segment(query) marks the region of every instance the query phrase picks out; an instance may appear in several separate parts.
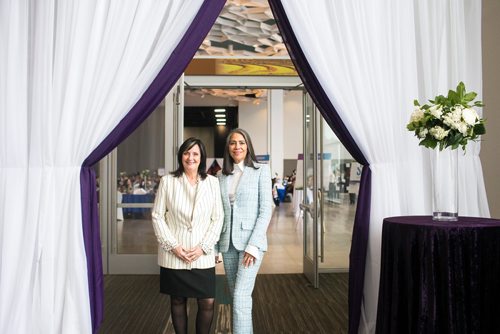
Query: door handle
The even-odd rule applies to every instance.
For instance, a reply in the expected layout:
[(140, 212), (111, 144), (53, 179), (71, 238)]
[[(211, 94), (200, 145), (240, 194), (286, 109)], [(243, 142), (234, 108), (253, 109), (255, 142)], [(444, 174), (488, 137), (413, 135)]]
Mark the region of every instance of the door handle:
[(315, 207), (315, 203), (314, 202), (310, 204), (299, 203), (299, 208), (305, 212), (309, 212), (309, 213), (313, 218), (314, 216), (316, 211)]
[(300, 203), (299, 206), (300, 209), (304, 211), (311, 212), (312, 209), (313, 211), (313, 207), (312, 206), (308, 204)]

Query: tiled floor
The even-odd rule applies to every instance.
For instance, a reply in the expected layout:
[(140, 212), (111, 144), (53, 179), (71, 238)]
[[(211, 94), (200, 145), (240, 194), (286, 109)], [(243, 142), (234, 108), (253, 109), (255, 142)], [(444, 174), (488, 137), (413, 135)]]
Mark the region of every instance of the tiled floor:
[[(294, 210), (292, 203), (282, 203), (279, 207), (275, 208), (268, 231), (268, 240), (269, 248), (264, 258), (260, 273), (267, 274), (290, 273), (303, 273), (303, 220)], [(350, 205), (344, 200), (342, 204), (326, 202), (324, 206), (324, 255), (323, 262), (320, 262), (320, 268), (343, 270), (348, 269), (348, 258), (351, 242), (351, 236), (355, 210), (355, 205)], [(135, 218), (126, 218), (118, 223), (118, 252), (124, 254), (156, 254), (157, 246), (150, 218)], [(217, 267), (217, 273), (221, 274), (225, 271), (220, 263)], [(295, 215), (299, 216), (297, 220)]]

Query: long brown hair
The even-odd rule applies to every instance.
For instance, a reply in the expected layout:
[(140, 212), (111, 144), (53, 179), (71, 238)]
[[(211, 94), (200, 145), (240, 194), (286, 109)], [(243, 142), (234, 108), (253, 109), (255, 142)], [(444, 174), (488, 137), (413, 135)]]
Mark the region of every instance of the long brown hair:
[(189, 150), (196, 145), (198, 145), (200, 150), (200, 163), (198, 167), (198, 173), (203, 181), (207, 177), (206, 166), (206, 158), (207, 158), (205, 145), (203, 143), (200, 139), (192, 137), (186, 139), (180, 147), (177, 154), (178, 165), (179, 165), (177, 169), (170, 173), (176, 177), (180, 177), (184, 172), (184, 167), (182, 161), (183, 153)]
[(251, 139), (248, 133), (244, 130), (240, 128), (237, 128), (230, 131), (227, 137), (223, 157), (223, 164), (222, 173), (225, 175), (229, 175), (233, 173), (234, 166), (234, 161), (230, 154), (229, 149), (229, 145), (232, 135), (236, 133), (240, 134), (244, 139), (246, 143), (247, 147), (247, 153), (243, 163), (247, 166), (257, 169), (259, 168), (254, 164), (258, 162), (253, 147)]

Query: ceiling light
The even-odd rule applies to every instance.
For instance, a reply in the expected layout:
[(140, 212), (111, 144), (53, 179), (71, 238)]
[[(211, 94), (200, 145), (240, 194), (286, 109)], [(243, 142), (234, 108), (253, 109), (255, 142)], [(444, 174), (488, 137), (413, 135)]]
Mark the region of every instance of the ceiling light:
[(218, 118), (223, 118), (221, 117), (225, 118), (227, 116), (224, 114), (215, 114), (215, 117)]
[(224, 112), (227, 110), (225, 109), (214, 109), (214, 112), (218, 113), (219, 112)]

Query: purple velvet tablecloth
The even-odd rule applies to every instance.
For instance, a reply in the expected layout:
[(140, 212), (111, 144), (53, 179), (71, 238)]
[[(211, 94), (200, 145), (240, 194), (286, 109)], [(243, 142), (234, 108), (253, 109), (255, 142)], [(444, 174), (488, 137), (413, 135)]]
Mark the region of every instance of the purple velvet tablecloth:
[(381, 268), (376, 333), (500, 333), (499, 314), (496, 310), (500, 301), (500, 220), (482, 218), (462, 217), (456, 222), (434, 222), (430, 216), (409, 216), (384, 218), (382, 237)]

